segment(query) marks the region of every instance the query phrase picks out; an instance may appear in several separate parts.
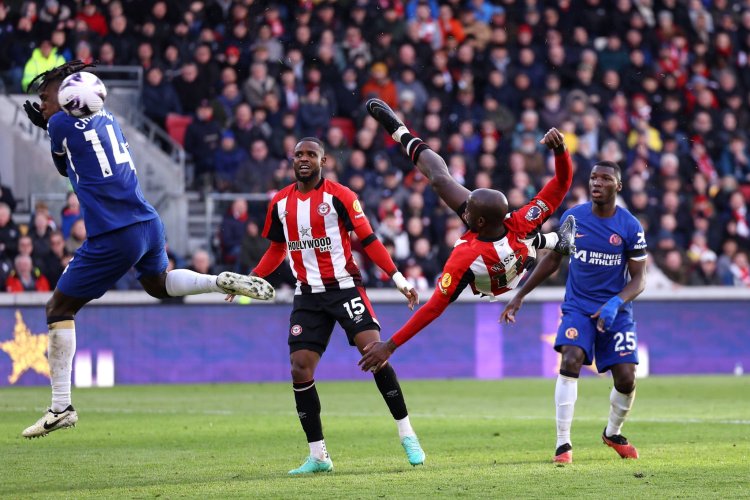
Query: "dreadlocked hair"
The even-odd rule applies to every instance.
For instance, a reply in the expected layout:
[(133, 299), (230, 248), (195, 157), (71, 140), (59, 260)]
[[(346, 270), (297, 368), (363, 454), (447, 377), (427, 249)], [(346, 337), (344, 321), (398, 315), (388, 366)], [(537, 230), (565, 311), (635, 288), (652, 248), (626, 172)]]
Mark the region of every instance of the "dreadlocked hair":
[(95, 67), (98, 62), (98, 60), (91, 63), (85, 63), (80, 60), (72, 60), (57, 67), (39, 74), (31, 81), (27, 87), (26, 92), (30, 92), (34, 85), (38, 81), (37, 91), (44, 89), (49, 83), (56, 81), (62, 81), (68, 76), (81, 71), (86, 68)]

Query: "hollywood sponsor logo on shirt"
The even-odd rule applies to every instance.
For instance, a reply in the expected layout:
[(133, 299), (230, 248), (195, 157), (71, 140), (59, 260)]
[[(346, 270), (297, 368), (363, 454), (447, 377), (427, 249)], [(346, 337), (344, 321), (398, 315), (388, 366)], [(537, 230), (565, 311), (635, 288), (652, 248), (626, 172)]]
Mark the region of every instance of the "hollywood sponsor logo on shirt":
[[(298, 251), (310, 249), (314, 249), (323, 252), (329, 252), (332, 247), (332, 239), (328, 236), (325, 237), (306, 239), (288, 241), (287, 246), (289, 251)], [(303, 238), (311, 236), (311, 229), (313, 228), (300, 226), (299, 229), (300, 238)]]
[(539, 206), (533, 205), (532, 205), (527, 212), (525, 216), (525, 220), (532, 221), (538, 219), (542, 214), (542, 210)]

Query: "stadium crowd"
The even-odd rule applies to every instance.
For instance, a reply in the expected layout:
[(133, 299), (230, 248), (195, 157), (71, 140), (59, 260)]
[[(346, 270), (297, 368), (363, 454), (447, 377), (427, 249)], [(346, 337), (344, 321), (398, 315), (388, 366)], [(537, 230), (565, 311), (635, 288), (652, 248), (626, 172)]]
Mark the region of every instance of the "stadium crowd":
[[(293, 181), (290, 153), (299, 137), (316, 135), (326, 143), (325, 175), (353, 189), (406, 277), (421, 289), (430, 287), (464, 225), (442, 204), (396, 145), (363, 110), (364, 99), (377, 95), (399, 112), (408, 126), (445, 158), (453, 176), (470, 189), (489, 186), (505, 191), (512, 209), (527, 202), (553, 173), (553, 164), (538, 140), (553, 125), (563, 131), (577, 170), (564, 209), (587, 200), (588, 171), (598, 159), (619, 162), (624, 173), (621, 200), (645, 227), (650, 251), (649, 286), (713, 285), (750, 286), (750, 143), (750, 2), (729, 0), (589, 0), (525, 1), (450, 0), (252, 1), (39, 0), (23, 2), (19, 9), (0, 1), (0, 72), (7, 92), (19, 92), (35, 75), (68, 59), (99, 60), (100, 65), (141, 65), (144, 71), (143, 113), (175, 135), (174, 122), (188, 123), (182, 140), (194, 163), (193, 189), (239, 194), (223, 216), (212, 254), (200, 250), (190, 258), (195, 269), (215, 266), (248, 273), (268, 245), (261, 236), (265, 206), (249, 204), (241, 194), (273, 192)], [(11, 217), (15, 202), (7, 185), (0, 197), (0, 266), (7, 291), (42, 290), (52, 286), (85, 233), (73, 194), (60, 215), (38, 205), (29, 224), (17, 228)], [(385, 286), (390, 280), (362, 258), (362, 270), (367, 286)], [(291, 281), (291, 275), (278, 275), (275, 284)], [(564, 284), (564, 276), (556, 276), (550, 284)], [(545, 227), (554, 228), (554, 216)]]

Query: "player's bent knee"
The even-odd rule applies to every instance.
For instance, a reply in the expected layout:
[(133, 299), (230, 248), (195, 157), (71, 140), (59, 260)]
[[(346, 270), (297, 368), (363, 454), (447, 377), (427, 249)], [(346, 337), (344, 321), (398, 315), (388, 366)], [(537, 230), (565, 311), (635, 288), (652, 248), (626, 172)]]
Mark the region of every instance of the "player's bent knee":
[(614, 385), (616, 390), (622, 394), (628, 394), (632, 393), (635, 389), (635, 377), (627, 377), (627, 378), (615, 381)]
[(162, 275), (156, 276), (144, 276), (139, 280), (144, 290), (151, 296), (158, 299), (162, 299), (169, 298), (170, 296), (167, 291), (166, 286), (166, 272)]
[(314, 378), (314, 370), (312, 366), (307, 365), (293, 364), (291, 370), (292, 380), (297, 383), (306, 382)]

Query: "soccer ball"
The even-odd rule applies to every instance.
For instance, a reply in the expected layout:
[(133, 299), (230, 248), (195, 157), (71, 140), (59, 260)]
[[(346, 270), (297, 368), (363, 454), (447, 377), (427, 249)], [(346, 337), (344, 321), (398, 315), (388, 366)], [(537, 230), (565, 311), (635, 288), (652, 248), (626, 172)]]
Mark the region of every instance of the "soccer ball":
[(67, 114), (79, 118), (90, 116), (98, 112), (104, 107), (104, 103), (107, 93), (106, 88), (101, 80), (95, 75), (89, 72), (81, 71), (68, 76), (64, 79), (59, 88), (58, 93), (58, 101), (62, 109)]

